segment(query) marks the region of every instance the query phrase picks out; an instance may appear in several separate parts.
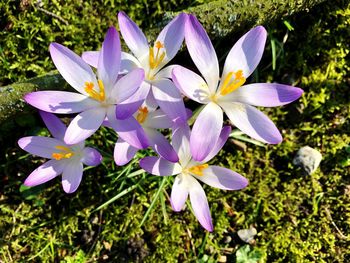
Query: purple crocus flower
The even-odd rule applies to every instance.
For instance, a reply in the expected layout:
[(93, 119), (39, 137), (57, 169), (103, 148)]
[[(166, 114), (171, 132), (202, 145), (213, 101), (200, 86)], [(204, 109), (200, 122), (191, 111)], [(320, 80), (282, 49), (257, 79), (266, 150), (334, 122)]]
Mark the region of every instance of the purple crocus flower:
[(84, 147), (84, 142), (71, 145), (66, 144), (63, 139), (66, 132), (66, 127), (55, 115), (41, 111), (40, 114), (49, 131), (50, 131), (54, 138), (50, 138), (37, 136), (33, 136), (21, 138), (18, 142), (19, 146), (24, 150), (30, 153), (50, 160), (37, 168), (28, 176), (24, 183), (27, 186), (34, 186), (42, 184), (62, 174), (62, 184), (63, 188), (66, 193), (72, 193), (76, 191), (81, 181), (83, 173), (83, 164), (93, 166), (100, 164), (102, 157), (98, 151), (89, 147)]
[[(136, 68), (143, 68), (145, 72), (145, 79), (140, 88), (131, 98), (117, 105), (117, 118), (124, 119), (130, 116), (137, 111), (150, 92), (153, 93), (155, 100), (160, 107), (169, 117), (172, 121), (185, 122), (187, 118), (185, 107), (180, 93), (171, 80), (169, 80), (173, 66), (164, 67), (176, 54), (181, 47), (184, 37), (184, 26), (187, 19), (187, 15), (183, 13), (174, 18), (160, 33), (153, 46), (149, 46), (148, 42), (145, 36), (138, 26), (123, 12), (119, 12), (118, 17), (120, 31), (126, 43), (134, 56), (128, 53), (122, 52), (121, 74)], [(83, 59), (91, 65), (97, 67), (98, 51), (89, 51), (83, 53)]]
[[(166, 138), (156, 129), (166, 129), (171, 128), (174, 124), (169, 118), (162, 110), (157, 108), (154, 104), (150, 103), (150, 99), (147, 99), (134, 115), (133, 117), (139, 122), (147, 136), (149, 143), (153, 150), (157, 152), (161, 156), (167, 160), (172, 162), (176, 162), (179, 160), (177, 154)], [(117, 165), (123, 166), (130, 161), (134, 156), (138, 150), (138, 149), (132, 146), (121, 138), (118, 138), (117, 142), (114, 149), (114, 159)]]
[(247, 186), (248, 182), (246, 178), (235, 172), (229, 169), (217, 166), (212, 166), (207, 164), (220, 150), (226, 141), (231, 131), (231, 127), (227, 126), (222, 128), (220, 135), (214, 146), (200, 163), (194, 160), (190, 150), (190, 140), (194, 137), (190, 137), (190, 128), (186, 125), (182, 125), (173, 130), (172, 144), (179, 157), (179, 162), (173, 163), (168, 161), (163, 158), (151, 157), (146, 157), (140, 160), (140, 166), (149, 173), (160, 176), (177, 175), (172, 188), (171, 197), (171, 203), (174, 211), (181, 211), (189, 194), (192, 207), (196, 217), (203, 227), (209, 231), (213, 231), (213, 226), (208, 203), (205, 193), (198, 180), (213, 187), (226, 190), (238, 190)]
[(107, 116), (112, 126), (118, 133), (123, 138), (136, 148), (144, 148), (148, 146), (147, 140), (139, 123), (131, 120), (127, 122), (128, 126), (116, 119), (116, 104), (120, 103), (134, 94), (144, 79), (144, 69), (136, 69), (124, 76), (118, 79), (121, 57), (121, 50), (119, 36), (115, 28), (111, 27), (107, 33), (98, 58), (97, 77), (89, 65), (79, 56), (67, 48), (57, 43), (50, 44), (50, 53), (53, 61), (56, 67), (63, 77), (78, 93), (59, 91), (41, 91), (30, 93), (25, 96), (25, 100), (33, 106), (47, 112), (66, 114), (69, 113), (79, 113), (72, 121), (68, 127), (64, 139), (65, 143), (70, 144), (76, 144), (92, 135), (101, 125), (106, 116)]
[(262, 56), (267, 35), (266, 30), (261, 26), (257, 26), (240, 38), (230, 51), (226, 59), (221, 79), (219, 75), (219, 66), (215, 51), (209, 38), (204, 29), (195, 16), (189, 15), (185, 30), (185, 41), (192, 59), (204, 78), (180, 65), (173, 69), (173, 80), (175, 84), (185, 95), (193, 100), (206, 105), (199, 115), (194, 125), (191, 140), (191, 151), (195, 160), (202, 161), (211, 150), (219, 137), (223, 121), (223, 110), (233, 124), (243, 132), (255, 139), (267, 143), (276, 144), (282, 141), (282, 136), (272, 121), (264, 114), (253, 106), (273, 107), (287, 104), (299, 98), (303, 92), (300, 88), (274, 83), (261, 83), (242, 85), (255, 69), (260, 61)]

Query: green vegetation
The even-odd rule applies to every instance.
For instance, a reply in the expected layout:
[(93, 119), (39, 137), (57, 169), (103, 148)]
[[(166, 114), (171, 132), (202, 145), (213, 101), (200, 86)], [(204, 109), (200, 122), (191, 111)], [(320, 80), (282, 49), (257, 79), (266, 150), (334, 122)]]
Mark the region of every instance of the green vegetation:
[[(350, 81), (349, 44), (350, 6), (347, 0), (325, 1), (309, 11), (287, 16), (272, 23), (264, 23), (270, 33), (263, 59), (251, 82), (273, 81), (297, 85), (305, 90), (303, 97), (292, 105), (264, 110), (273, 120), (284, 136), (283, 144), (263, 147), (247, 143), (245, 152), (231, 139), (213, 162), (224, 165), (246, 176), (251, 183), (244, 191), (230, 192), (206, 187), (215, 229), (211, 234), (203, 230), (188, 207), (181, 213), (172, 212), (168, 200), (172, 178), (165, 180), (139, 171), (138, 159), (124, 167), (115, 167), (112, 158), (116, 135), (105, 127), (88, 142), (93, 146), (101, 149), (106, 157), (103, 164), (93, 169), (86, 169), (81, 186), (74, 195), (65, 195), (58, 178), (40, 187), (26, 188), (21, 185), (27, 175), (44, 160), (24, 154), (15, 143), (18, 138), (28, 135), (48, 135), (36, 113), (18, 116), (0, 127), (12, 132), (1, 132), (2, 153), (0, 159), (0, 262), (151, 262), (216, 262), (226, 257), (227, 262), (254, 262), (259, 258), (263, 262), (350, 262), (350, 160), (349, 89)], [(1, 81), (4, 85), (41, 74), (54, 68), (47, 51), (49, 41), (58, 41), (68, 46), (78, 53), (98, 47), (108, 26), (116, 23), (117, 10), (126, 10), (131, 17), (146, 28), (161, 20), (164, 10), (180, 10), (188, 6), (188, 1), (135, 1), (134, 5), (105, 0), (100, 6), (82, 1), (46, 3), (41, 7), (60, 16), (61, 20), (39, 10), (35, 2), (25, 1), (18, 2), (6, 1), (0, 4), (0, 25), (2, 29), (0, 40)], [(299, 147), (308, 145), (319, 150), (323, 156), (320, 168), (310, 176), (303, 175), (301, 170), (293, 166), (292, 159)], [(247, 245), (240, 241), (236, 232), (253, 225), (258, 232), (253, 245)], [(240, 34), (219, 40), (215, 42), (220, 57), (226, 53)], [(189, 63), (185, 50), (176, 60), (184, 64)], [(99, 209), (106, 202), (119, 194), (119, 198)], [(204, 1), (192, 1), (192, 7)], [(138, 154), (139, 159), (150, 152)]]

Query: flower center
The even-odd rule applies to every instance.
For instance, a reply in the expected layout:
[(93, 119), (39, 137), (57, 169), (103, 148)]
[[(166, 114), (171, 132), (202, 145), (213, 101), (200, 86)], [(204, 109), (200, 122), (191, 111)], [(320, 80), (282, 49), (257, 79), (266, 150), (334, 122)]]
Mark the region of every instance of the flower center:
[(195, 175), (199, 176), (203, 176), (203, 169), (204, 171), (207, 167), (208, 169), (208, 164), (201, 164), (199, 165), (193, 166), (187, 169), (189, 173), (195, 174)]
[(91, 82), (85, 82), (85, 90), (89, 95), (92, 98), (98, 101), (103, 102), (105, 99), (105, 92), (104, 85), (102, 81), (103, 80), (98, 80), (98, 86), (99, 90), (97, 91), (93, 88), (95, 88), (93, 83)]
[(141, 107), (138, 109), (138, 113), (136, 117), (136, 120), (141, 124), (145, 121), (148, 115), (148, 111), (147, 107)]
[(164, 44), (163, 44), (159, 41), (155, 42), (156, 54), (154, 54), (154, 47), (150, 47), (149, 54), (149, 63), (150, 67), (152, 70), (158, 67), (163, 60), (165, 56), (165, 51), (161, 52), (159, 51), (162, 49), (164, 49)]
[(60, 151), (52, 153), (52, 158), (57, 159), (55, 160), (67, 159), (71, 158), (74, 154), (74, 152), (69, 148), (65, 146), (63, 146), (59, 145), (54, 147), (58, 150)]
[[(222, 85), (222, 87), (220, 93), (223, 97), (224, 96), (234, 91), (245, 83), (246, 79), (243, 75), (243, 74), (242, 70), (239, 70), (235, 72), (229, 72), (226, 76)], [(234, 74), (234, 79), (233, 77)]]

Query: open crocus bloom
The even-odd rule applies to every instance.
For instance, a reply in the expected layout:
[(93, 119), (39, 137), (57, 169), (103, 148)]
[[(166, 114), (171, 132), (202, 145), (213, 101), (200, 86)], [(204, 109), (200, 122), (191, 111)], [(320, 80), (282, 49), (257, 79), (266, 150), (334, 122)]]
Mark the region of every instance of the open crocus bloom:
[(299, 98), (303, 92), (300, 88), (274, 83), (260, 83), (243, 85), (248, 78), (256, 68), (262, 57), (267, 35), (266, 30), (261, 26), (255, 27), (239, 39), (229, 52), (225, 62), (221, 79), (219, 75), (219, 67), (217, 57), (211, 42), (203, 27), (193, 15), (188, 15), (185, 31), (185, 41), (192, 59), (204, 78), (193, 72), (181, 66), (176, 66), (173, 70), (173, 80), (175, 84), (185, 95), (193, 100), (206, 105), (198, 117), (194, 125), (191, 140), (191, 151), (195, 160), (202, 161), (214, 146), (219, 136), (223, 122), (223, 110), (232, 123), (243, 132), (255, 139), (267, 143), (276, 144), (282, 141), (282, 136), (271, 120), (264, 114), (253, 106), (273, 107), (287, 104)]
[[(169, 117), (173, 121), (181, 123), (186, 121), (187, 117), (185, 107), (180, 93), (171, 80), (169, 80), (173, 66), (164, 67), (176, 54), (181, 47), (184, 37), (184, 26), (187, 19), (187, 15), (183, 13), (174, 18), (161, 32), (157, 38), (153, 46), (149, 46), (146, 37), (137, 25), (123, 12), (119, 12), (118, 17), (120, 31), (126, 43), (134, 56), (128, 53), (122, 52), (121, 73), (125, 73), (136, 68), (142, 68), (145, 72), (145, 79), (137, 93), (127, 100), (122, 103), (117, 105), (117, 118), (124, 119), (130, 116), (138, 110), (149, 93), (152, 92), (157, 103), (160, 107)], [(83, 59), (91, 65), (96, 67), (99, 54), (100, 53), (96, 51), (83, 52)]]
[[(148, 141), (153, 150), (157, 152), (161, 156), (167, 160), (171, 162), (176, 162), (179, 160), (177, 154), (166, 138), (156, 129), (167, 129), (172, 127), (173, 123), (165, 113), (161, 109), (157, 109), (152, 103), (146, 103), (150, 101), (147, 99), (134, 115), (134, 118), (139, 122), (147, 136)], [(119, 137), (114, 149), (114, 159), (117, 165), (124, 165), (130, 161), (134, 156), (138, 150), (138, 149), (132, 146), (121, 138)]]
[(59, 91), (41, 91), (30, 93), (25, 96), (25, 100), (33, 106), (47, 112), (67, 114), (68, 113), (79, 113), (72, 121), (68, 127), (64, 139), (65, 143), (70, 144), (76, 144), (92, 135), (101, 125), (107, 115), (112, 126), (119, 134), (122, 138), (126, 134), (125, 140), (135, 147), (140, 148), (144, 148), (148, 146), (145, 136), (141, 127), (136, 121), (129, 120), (129, 126), (121, 125), (116, 118), (116, 104), (120, 103), (134, 94), (144, 79), (144, 69), (136, 69), (124, 76), (118, 79), (121, 57), (121, 50), (119, 36), (115, 28), (111, 27), (108, 31), (99, 54), (97, 69), (97, 77), (91, 68), (83, 59), (67, 48), (57, 43), (50, 44), (50, 53), (55, 66), (63, 77), (78, 93)]
[(213, 231), (213, 226), (208, 203), (205, 193), (197, 179), (213, 187), (226, 190), (238, 190), (247, 186), (248, 182), (246, 178), (235, 172), (229, 169), (217, 166), (212, 166), (207, 164), (220, 150), (226, 141), (231, 131), (230, 127), (226, 126), (221, 130), (220, 135), (213, 148), (205, 157), (203, 161), (199, 162), (194, 160), (190, 151), (190, 131), (188, 125), (183, 125), (174, 129), (172, 140), (173, 146), (179, 157), (179, 162), (175, 163), (170, 162), (162, 158), (152, 157), (145, 157), (140, 162), (140, 166), (149, 173), (160, 176), (177, 175), (172, 188), (171, 197), (171, 203), (174, 211), (181, 211), (189, 194), (192, 207), (196, 217), (203, 227), (209, 231)]
[(18, 143), (21, 148), (30, 153), (41, 157), (50, 159), (52, 159), (40, 166), (28, 176), (24, 183), (27, 186), (35, 186), (46, 182), (61, 174), (62, 174), (62, 185), (65, 192), (72, 193), (76, 191), (81, 181), (83, 173), (83, 164), (93, 166), (100, 164), (102, 157), (98, 151), (89, 147), (84, 147), (84, 141), (77, 144), (69, 145), (64, 142), (63, 139), (66, 132), (66, 127), (55, 115), (45, 112), (39, 112), (42, 118), (54, 138), (50, 138), (37, 136), (33, 136), (21, 138)]

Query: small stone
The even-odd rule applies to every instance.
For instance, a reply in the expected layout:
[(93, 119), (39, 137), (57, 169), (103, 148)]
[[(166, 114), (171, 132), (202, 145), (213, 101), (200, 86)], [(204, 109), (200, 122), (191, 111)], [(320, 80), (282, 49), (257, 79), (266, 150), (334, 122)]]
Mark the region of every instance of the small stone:
[(297, 166), (299, 166), (309, 175), (310, 175), (317, 169), (320, 164), (322, 157), (321, 153), (318, 151), (308, 146), (303, 146), (305, 147), (300, 148), (297, 153), (293, 160), (293, 164)]
[(238, 235), (240, 239), (246, 243), (251, 243), (254, 239), (254, 237), (257, 233), (257, 229), (252, 226), (248, 229), (242, 229), (237, 232)]
[(227, 262), (227, 257), (223, 255), (221, 256), (219, 256), (218, 261), (218, 262), (223, 263)]

